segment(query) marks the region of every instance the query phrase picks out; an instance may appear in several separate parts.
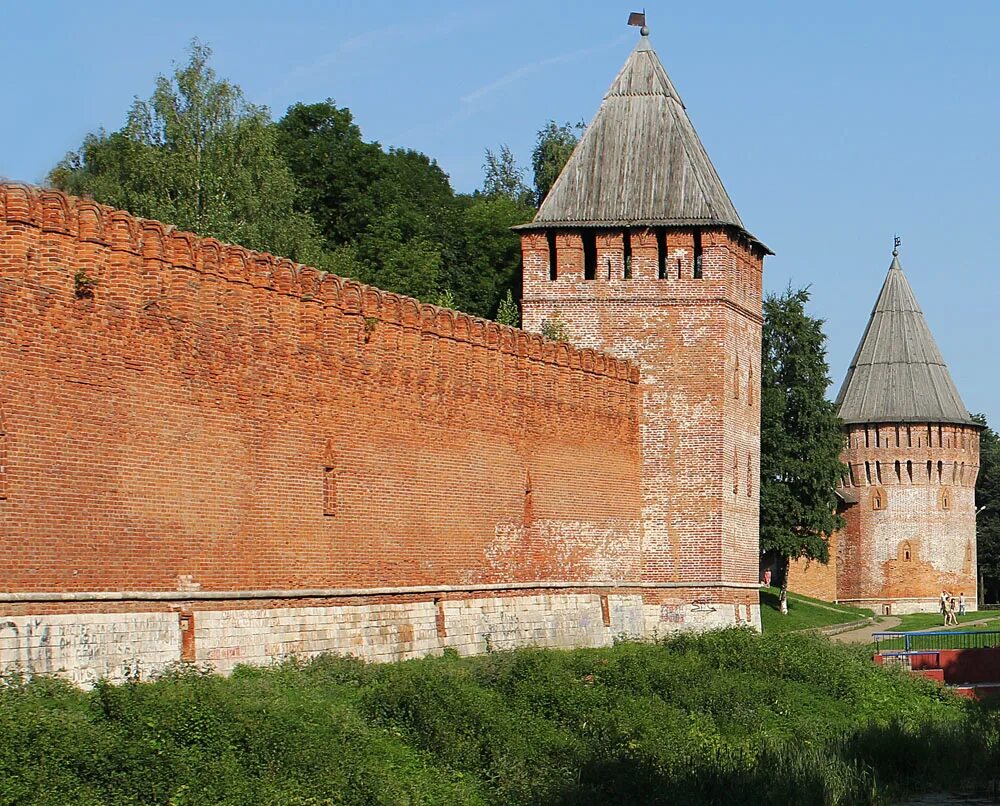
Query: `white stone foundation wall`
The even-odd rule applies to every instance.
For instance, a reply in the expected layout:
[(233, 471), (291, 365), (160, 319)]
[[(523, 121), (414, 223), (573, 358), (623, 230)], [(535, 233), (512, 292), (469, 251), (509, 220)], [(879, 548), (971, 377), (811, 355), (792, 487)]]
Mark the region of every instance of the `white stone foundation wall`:
[(94, 613), (33, 616), (0, 616), (0, 673), (20, 672), (26, 675), (57, 675), (87, 688), (102, 677), (114, 682), (147, 678), (180, 658), (181, 633), (177, 614), (172, 612), (106, 614)]
[[(925, 598), (925, 599), (912, 598), (910, 599), (858, 600), (840, 599), (837, 603), (855, 607), (871, 609), (877, 616), (886, 614), (886, 607), (889, 607), (890, 615), (904, 615), (916, 613), (936, 613), (940, 611), (940, 603), (938, 599)], [(966, 596), (966, 613), (979, 611), (976, 599)]]
[[(350, 655), (369, 661), (384, 662), (404, 660), (454, 649), (461, 655), (470, 655), (527, 646), (570, 648), (609, 646), (621, 638), (654, 640), (681, 631), (715, 629), (740, 625), (760, 629), (760, 606), (696, 603), (644, 604), (640, 594), (607, 595), (607, 625), (599, 593), (561, 593), (396, 603), (193, 611), (194, 658), (226, 675), (239, 664), (266, 665), (292, 657), (309, 658), (324, 654)], [(90, 613), (8, 617), (0, 616), (0, 671), (58, 675), (86, 687), (103, 677), (115, 682), (152, 677), (181, 659), (182, 634), (178, 612), (102, 614)]]
[(749, 606), (732, 603), (678, 603), (654, 605), (643, 605), (645, 624), (644, 638), (651, 640), (663, 638), (679, 632), (688, 631), (698, 632), (733, 627), (747, 627), (761, 632), (760, 607), (758, 603)]

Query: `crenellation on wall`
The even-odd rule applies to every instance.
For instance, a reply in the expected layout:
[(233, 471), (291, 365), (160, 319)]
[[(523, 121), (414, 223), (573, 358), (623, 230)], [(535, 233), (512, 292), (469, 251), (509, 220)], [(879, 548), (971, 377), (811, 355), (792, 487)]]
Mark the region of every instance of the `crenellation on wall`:
[[(165, 263), (170, 276), (167, 286), (176, 289), (175, 303), (183, 315), (190, 316), (201, 301), (197, 292), (204, 284), (203, 275), (211, 275), (232, 283), (244, 283), (307, 302), (319, 292), (325, 304), (347, 313), (375, 318), (384, 323), (415, 327), (448, 339), (476, 344), (471, 335), (474, 329), (478, 334), (491, 324), (459, 312), (409, 300), (419, 310), (419, 320), (404, 316), (401, 322), (394, 314), (401, 298), (393, 294), (392, 305), (386, 307), (382, 290), (328, 275), (321, 279), (318, 270), (234, 246), (225, 246), (225, 262), (220, 258), (223, 247), (216, 239), (199, 237), (86, 200), (69, 197), (58, 191), (43, 191), (23, 185), (0, 183), (0, 217), (6, 223), (25, 223), (43, 232), (70, 235), (80, 244), (91, 243), (104, 249), (87, 250), (77, 247), (75, 257), (101, 281), (107, 253), (118, 251)], [(591, 359), (584, 372), (618, 377), (618, 367)], [(523, 356), (526, 345), (508, 347), (508, 351)], [(542, 360), (540, 354), (531, 360)]]

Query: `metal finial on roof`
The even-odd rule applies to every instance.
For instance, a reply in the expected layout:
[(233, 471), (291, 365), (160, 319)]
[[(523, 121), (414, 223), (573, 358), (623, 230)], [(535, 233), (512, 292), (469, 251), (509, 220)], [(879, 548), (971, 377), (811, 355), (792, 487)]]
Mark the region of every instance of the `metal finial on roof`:
[(899, 248), (901, 244), (901, 240), (898, 235), (894, 235), (894, 247), (892, 252), (892, 256), (897, 257), (899, 253)]

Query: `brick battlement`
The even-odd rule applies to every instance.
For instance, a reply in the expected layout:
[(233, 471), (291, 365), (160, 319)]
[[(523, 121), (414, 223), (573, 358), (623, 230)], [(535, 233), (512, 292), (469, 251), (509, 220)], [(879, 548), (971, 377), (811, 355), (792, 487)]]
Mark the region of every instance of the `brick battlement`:
[[(281, 258), (180, 231), (164, 223), (140, 218), (90, 200), (22, 184), (0, 183), (0, 222), (10, 227), (21, 225), (69, 237), (82, 245), (91, 245), (151, 262), (158, 272), (166, 273), (173, 269), (188, 270), (207, 279), (241, 284), (267, 290), (367, 319), (370, 330), (374, 320), (493, 350), (535, 362), (636, 384), (640, 375), (636, 365), (592, 349), (578, 349), (566, 343), (548, 342), (538, 335), (378, 289)], [(129, 283), (103, 261), (87, 262), (81, 253), (79, 266), (65, 266), (64, 290), (70, 289), (75, 268), (85, 268), (89, 277), (97, 281), (100, 295), (118, 299)], [(142, 275), (139, 303), (144, 306), (163, 302), (147, 268)], [(184, 316), (182, 305), (175, 313)]]

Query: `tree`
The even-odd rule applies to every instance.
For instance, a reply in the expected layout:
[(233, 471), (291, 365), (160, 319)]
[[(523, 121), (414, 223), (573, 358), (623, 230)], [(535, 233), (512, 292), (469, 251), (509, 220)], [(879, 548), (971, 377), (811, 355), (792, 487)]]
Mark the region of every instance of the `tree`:
[(516, 161), (508, 146), (501, 145), (499, 153), (495, 153), (489, 149), (485, 150), (483, 194), (490, 198), (503, 197), (520, 204), (530, 204), (532, 199), (532, 192), (524, 182), (524, 170), (516, 165)]
[(516, 328), (520, 326), (520, 313), (517, 305), (513, 298), (512, 291), (508, 289), (506, 295), (501, 301), (497, 312), (496, 321), (501, 324)]
[(349, 109), (337, 107), (332, 98), (320, 103), (292, 105), (276, 126), (278, 147), (298, 184), (301, 209), (312, 213), (329, 250), (353, 242), (378, 214), (377, 200), (371, 189), (384, 177), (387, 167), (384, 153), (377, 143), (365, 143)]
[(809, 316), (805, 309), (810, 297), (808, 289), (788, 289), (781, 295), (768, 295), (764, 301), (764, 314), (761, 383), (761, 480), (760, 527), (761, 549), (778, 554), (782, 584), (780, 598), (781, 613), (787, 613), (787, 583), (789, 560), (800, 558), (828, 562), (828, 536), (843, 526), (843, 520), (836, 512), (835, 488), (845, 469), (839, 458), (843, 445), (843, 432), (833, 404), (824, 397), (830, 382), (822, 320)]
[(977, 553), (980, 604), (985, 601), (985, 590), (987, 585), (995, 591), (1000, 585), (1000, 438), (988, 424), (985, 415), (977, 414), (972, 419), (985, 427), (980, 435), (980, 464), (975, 493), (975, 504), (978, 512), (976, 520)]
[(123, 129), (110, 135), (103, 132), (88, 135), (79, 150), (71, 153), (50, 173), (49, 180), (55, 187), (133, 212), (137, 215), (162, 220), (186, 230), (308, 262), (321, 262), (322, 252), (311, 217), (296, 208), (296, 185), (277, 149), (276, 136), (266, 108), (247, 104), (239, 87), (217, 77), (209, 62), (212, 50), (196, 41), (190, 45), (188, 64), (176, 68), (171, 78), (159, 75), (150, 100), (134, 100)]
[(579, 140), (577, 132), (581, 132), (585, 128), (582, 122), (575, 125), (568, 124), (558, 125), (553, 121), (549, 121), (537, 134), (536, 144), (532, 154), (533, 174), (537, 206), (541, 205), (571, 155)]

